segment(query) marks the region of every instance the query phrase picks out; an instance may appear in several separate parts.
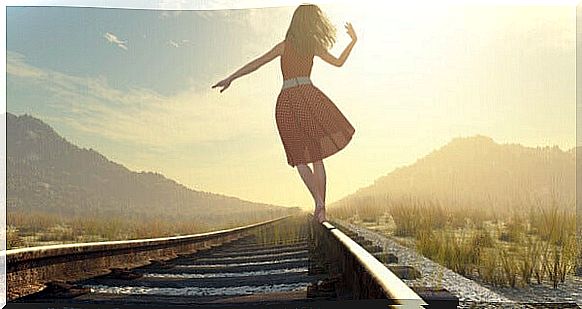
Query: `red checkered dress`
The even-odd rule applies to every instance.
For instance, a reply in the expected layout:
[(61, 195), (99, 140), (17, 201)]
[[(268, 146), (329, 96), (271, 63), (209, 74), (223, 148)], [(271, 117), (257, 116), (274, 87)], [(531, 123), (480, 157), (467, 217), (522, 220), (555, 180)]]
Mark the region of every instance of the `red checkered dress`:
[[(293, 167), (299, 164), (311, 163), (328, 157), (342, 149), (349, 143), (355, 131), (351, 124), (330, 99), (319, 89), (311, 84), (302, 84), (294, 87), (283, 89), (278, 96), (275, 111), (276, 121), (280, 137), (282, 141), (289, 165)], [(285, 42), (284, 52), (281, 56), (281, 69), (284, 80), (302, 76), (310, 76), (313, 63), (313, 54), (309, 57), (300, 55), (293, 48), (289, 42)]]

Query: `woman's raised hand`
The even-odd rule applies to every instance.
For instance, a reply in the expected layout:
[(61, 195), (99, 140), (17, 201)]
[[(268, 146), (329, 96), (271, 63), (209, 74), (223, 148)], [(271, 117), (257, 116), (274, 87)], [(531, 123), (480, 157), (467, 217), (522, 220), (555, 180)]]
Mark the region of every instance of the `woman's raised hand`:
[(351, 38), (354, 41), (358, 40), (355, 32), (351, 23), (347, 22), (345, 26), (346, 30), (347, 28), (347, 33)]
[(212, 88), (221, 87), (223, 88), (220, 91), (221, 93), (229, 87), (232, 81), (232, 79), (230, 78), (223, 79), (225, 80), (220, 81), (214, 85), (213, 84)]

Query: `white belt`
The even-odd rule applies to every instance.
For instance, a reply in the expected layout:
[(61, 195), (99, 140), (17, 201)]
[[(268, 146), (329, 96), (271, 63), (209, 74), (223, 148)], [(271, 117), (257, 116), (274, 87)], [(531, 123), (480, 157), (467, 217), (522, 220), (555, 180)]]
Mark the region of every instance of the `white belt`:
[(282, 89), (286, 89), (288, 88), (297, 86), (303, 84), (312, 84), (312, 83), (309, 77), (305, 76), (301, 76), (299, 77), (288, 79), (283, 81), (283, 85)]

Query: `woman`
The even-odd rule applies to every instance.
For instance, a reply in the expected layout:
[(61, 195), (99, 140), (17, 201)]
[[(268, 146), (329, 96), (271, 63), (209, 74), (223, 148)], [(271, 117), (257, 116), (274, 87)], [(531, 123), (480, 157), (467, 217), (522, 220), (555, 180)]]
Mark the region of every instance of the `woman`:
[[(335, 41), (336, 30), (317, 5), (299, 5), (295, 11), (284, 40), (276, 45), (264, 55), (254, 60), (211, 88), (222, 87), (221, 92), (228, 88), (235, 79), (250, 73), (279, 56), (281, 57), (281, 69), (284, 81), (282, 89), (277, 99), (275, 113), (278, 130), (286, 155), (288, 164), (292, 167), (296, 166), (301, 177), (311, 194), (315, 202), (314, 218), (320, 223), (325, 221), (325, 206), (326, 176), (323, 159), (329, 157), (345, 147), (351, 139), (355, 130), (349, 122), (330, 99), (319, 89), (311, 83), (310, 78), (314, 55), (328, 63), (341, 68), (356, 42), (357, 38), (351, 23), (346, 23), (347, 34), (353, 39), (338, 59), (328, 52)], [(308, 163), (313, 163), (313, 170), (309, 167)]]

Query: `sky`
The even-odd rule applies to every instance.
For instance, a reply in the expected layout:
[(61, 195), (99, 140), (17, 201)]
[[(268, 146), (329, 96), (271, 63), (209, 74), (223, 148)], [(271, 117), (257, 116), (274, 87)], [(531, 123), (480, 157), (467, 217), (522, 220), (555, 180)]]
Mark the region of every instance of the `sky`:
[[(282, 82), (278, 58), (253, 73), (234, 81), (223, 94), (210, 86), (270, 49), (283, 39), (294, 10), (296, 5), (253, 9), (209, 10), (164, 10), (76, 7), (7, 7), (6, 60), (7, 79), (6, 110), (17, 115), (28, 113), (43, 120), (69, 141), (80, 147), (93, 149), (134, 171), (154, 171), (196, 190), (225, 194), (248, 200), (286, 206), (313, 207), (314, 203), (296, 170), (288, 165), (275, 122), (275, 104)], [(315, 58), (312, 76), (313, 83), (331, 98), (356, 129), (355, 136), (346, 148), (326, 160), (328, 204), (356, 191), (398, 167), (410, 164), (459, 136), (486, 135), (501, 143), (519, 143), (528, 147), (556, 145), (565, 150), (575, 146), (575, 7), (571, 5), (463, 5), (443, 4), (382, 5), (365, 2), (359, 6), (324, 3), (320, 5), (337, 28), (338, 40), (330, 52), (338, 56), (350, 41), (343, 24), (351, 22), (359, 38), (344, 66), (335, 67)]]

